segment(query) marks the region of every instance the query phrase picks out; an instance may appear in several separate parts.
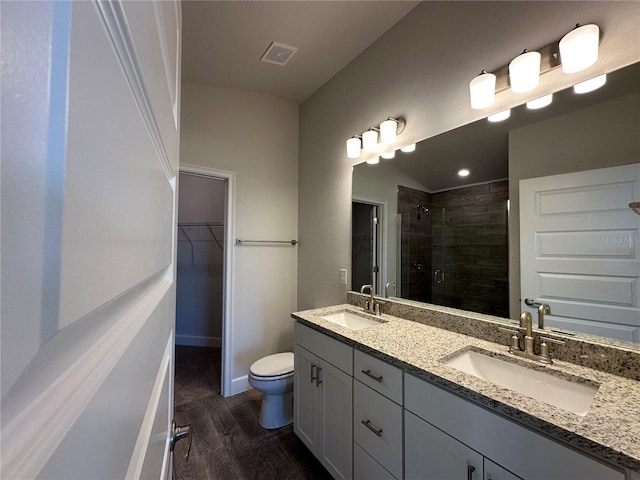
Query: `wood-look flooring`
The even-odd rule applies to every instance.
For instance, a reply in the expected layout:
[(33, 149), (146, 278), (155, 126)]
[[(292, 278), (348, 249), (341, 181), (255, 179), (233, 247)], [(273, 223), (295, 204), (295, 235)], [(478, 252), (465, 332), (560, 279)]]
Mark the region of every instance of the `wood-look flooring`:
[(179, 480), (195, 479), (200, 480), (216, 479), (227, 480), (280, 480), (291, 479), (328, 480), (332, 477), (293, 432), (292, 425), (275, 430), (264, 430), (258, 423), (261, 394), (254, 390), (226, 398), (220, 396), (221, 349), (200, 347), (176, 346), (175, 371), (174, 418), (178, 425), (191, 424), (192, 444), (188, 459), (184, 458), (187, 451), (188, 438), (176, 443), (174, 458), (174, 479)]

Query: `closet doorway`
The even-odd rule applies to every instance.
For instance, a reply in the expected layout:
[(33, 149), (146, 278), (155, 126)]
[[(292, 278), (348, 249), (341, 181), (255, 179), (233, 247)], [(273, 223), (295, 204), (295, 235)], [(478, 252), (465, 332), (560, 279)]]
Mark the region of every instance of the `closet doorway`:
[(224, 380), (223, 370), (225, 302), (226, 285), (225, 280), (227, 252), (229, 246), (228, 237), (228, 179), (183, 171), (179, 174), (178, 195), (176, 304), (175, 342), (178, 348), (201, 349), (212, 355), (211, 364), (216, 366), (212, 371), (218, 392), (223, 390)]

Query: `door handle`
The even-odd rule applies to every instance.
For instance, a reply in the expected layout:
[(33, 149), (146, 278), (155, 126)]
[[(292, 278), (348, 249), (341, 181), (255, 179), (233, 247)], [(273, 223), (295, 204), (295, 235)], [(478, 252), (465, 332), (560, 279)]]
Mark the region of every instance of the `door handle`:
[(475, 471), (476, 470), (474, 466), (470, 465), (468, 465), (467, 468), (467, 480), (472, 480), (473, 474)]
[(319, 386), (322, 382), (320, 379), (320, 373), (322, 372), (322, 368), (318, 366), (316, 366), (317, 370), (316, 381), (316, 386)]
[(189, 425), (178, 426), (175, 421), (172, 421), (171, 432), (170, 430), (169, 441), (170, 451), (174, 452), (175, 445), (178, 441), (188, 437), (189, 441), (186, 454), (184, 458), (188, 458), (190, 453), (192, 443), (191, 426)]
[(315, 364), (313, 363), (311, 364), (310, 373), (310, 383), (312, 383), (315, 381), (317, 381), (317, 372), (315, 376), (314, 373), (314, 369), (316, 369), (319, 367)]

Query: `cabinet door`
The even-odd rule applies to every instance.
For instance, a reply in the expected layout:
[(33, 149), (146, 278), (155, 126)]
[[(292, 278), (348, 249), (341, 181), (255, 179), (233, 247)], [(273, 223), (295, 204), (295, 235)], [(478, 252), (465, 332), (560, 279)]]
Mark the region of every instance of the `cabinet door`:
[(352, 454), (353, 450), (352, 421), (353, 416), (352, 405), (353, 380), (351, 376), (322, 360), (319, 370), (320, 381), (319, 390), (319, 446), (318, 457), (323, 464), (335, 479), (352, 479)]
[(319, 359), (314, 355), (305, 349), (296, 344), (294, 350), (294, 431), (297, 435), (310, 450), (317, 454), (318, 450), (319, 429), (318, 418), (318, 388), (314, 377), (317, 373)]
[(484, 457), (484, 480), (523, 480), (519, 477), (488, 459)]
[(476, 480), (482, 479), (483, 473), (483, 458), (480, 454), (407, 411), (405, 411), (405, 475), (407, 480), (445, 479)]

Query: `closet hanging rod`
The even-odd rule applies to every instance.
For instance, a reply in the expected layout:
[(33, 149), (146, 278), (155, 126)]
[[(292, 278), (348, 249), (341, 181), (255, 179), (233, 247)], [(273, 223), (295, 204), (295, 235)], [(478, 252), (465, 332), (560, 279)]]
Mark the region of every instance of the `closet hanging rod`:
[(254, 243), (263, 244), (288, 244), (294, 246), (300, 243), (296, 240), (244, 240), (236, 238), (235, 245), (242, 245)]
[(220, 227), (224, 226), (224, 222), (222, 221), (217, 221), (215, 222), (178, 222), (178, 227)]

